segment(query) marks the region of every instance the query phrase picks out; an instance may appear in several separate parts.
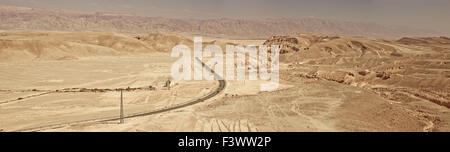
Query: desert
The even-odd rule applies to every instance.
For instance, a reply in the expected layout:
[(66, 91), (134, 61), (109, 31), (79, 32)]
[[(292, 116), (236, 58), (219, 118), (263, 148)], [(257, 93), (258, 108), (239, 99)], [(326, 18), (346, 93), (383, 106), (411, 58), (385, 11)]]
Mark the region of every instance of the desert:
[[(281, 19), (244, 21), (231, 19), (201, 20), (170, 19), (108, 14), (96, 14), (7, 6), (0, 6), (0, 112), (0, 131), (5, 132), (207, 132), (419, 132), (450, 132), (450, 38), (426, 31), (394, 30), (395, 28), (348, 22), (336, 22), (311, 18), (296, 20)], [(256, 45), (279, 45), (279, 87), (273, 91), (260, 91), (260, 85), (268, 82), (263, 80), (186, 80), (172, 80), (171, 67), (178, 58), (171, 57), (172, 48), (177, 45), (185, 45), (194, 49), (194, 37), (203, 36), (203, 47), (213, 44), (225, 49), (227, 45)], [(124, 122), (120, 123), (121, 90), (123, 94), (123, 108)], [(296, 27), (309, 27), (311, 22), (322, 27), (317, 30)], [(252, 58), (239, 61), (248, 65)], [(357, 26), (360, 31), (343, 28)], [(210, 58), (203, 58), (202, 62), (207, 63)]]

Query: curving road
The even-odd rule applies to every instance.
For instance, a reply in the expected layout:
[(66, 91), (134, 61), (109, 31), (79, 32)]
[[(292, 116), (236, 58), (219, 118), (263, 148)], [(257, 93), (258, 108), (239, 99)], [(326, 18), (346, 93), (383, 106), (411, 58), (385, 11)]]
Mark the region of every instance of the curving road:
[[(212, 98), (220, 93), (225, 89), (226, 85), (226, 81), (213, 70), (197, 58), (195, 58), (198, 62), (202, 63), (203, 66), (208, 69), (212, 71), (216, 79), (219, 83), (219, 85), (215, 90), (210, 92), (204, 96), (197, 99), (191, 100), (186, 102), (163, 108), (154, 110), (131, 114), (125, 115), (124, 118), (131, 118), (145, 116), (152, 115), (165, 112), (182, 108), (190, 106), (207, 100)], [(83, 123), (95, 122), (110, 121), (119, 120), (121, 116), (114, 116), (112, 117), (99, 118), (93, 119), (76, 121), (64, 123), (48, 125), (30, 128), (23, 129), (15, 131), (16, 132), (34, 132), (51, 129), (60, 128), (71, 125)]]

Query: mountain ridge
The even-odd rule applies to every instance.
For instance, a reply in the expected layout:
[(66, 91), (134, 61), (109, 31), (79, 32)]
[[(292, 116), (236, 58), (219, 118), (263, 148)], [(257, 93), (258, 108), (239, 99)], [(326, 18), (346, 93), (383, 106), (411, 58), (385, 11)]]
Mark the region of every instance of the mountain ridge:
[(58, 31), (81, 32), (115, 32), (133, 34), (162, 33), (172, 32), (208, 36), (216, 36), (232, 38), (261, 39), (265, 39), (275, 35), (288, 35), (304, 33), (338, 34), (342, 35), (361, 36), (376, 38), (385, 38), (394, 39), (403, 37), (424, 36), (438, 36), (435, 32), (402, 27), (386, 26), (372, 23), (362, 22), (339, 21), (337, 20), (313, 18), (274, 18), (251, 20), (223, 18), (217, 19), (181, 19), (158, 17), (152, 17), (138, 16), (127, 14), (103, 13), (87, 13), (72, 11), (40, 8), (20, 7), (4, 5), (0, 5), (0, 30), (27, 31)]

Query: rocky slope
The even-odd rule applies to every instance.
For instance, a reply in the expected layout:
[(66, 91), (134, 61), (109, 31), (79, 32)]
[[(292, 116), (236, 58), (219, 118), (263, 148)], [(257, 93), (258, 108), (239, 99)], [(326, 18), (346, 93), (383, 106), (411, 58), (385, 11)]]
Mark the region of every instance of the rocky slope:
[(286, 80), (293, 80), (297, 78), (305, 79), (330, 81), (369, 90), (388, 100), (414, 111), (419, 111), (416, 115), (424, 116), (432, 122), (439, 123), (441, 119), (449, 119), (436, 116), (443, 115), (440, 111), (450, 108), (450, 39), (446, 37), (405, 38), (395, 41), (372, 39), (357, 37), (349, 37), (337, 35), (303, 34), (304, 35), (286, 36), (275, 36), (265, 42), (266, 45), (281, 45), (280, 61), (289, 65), (288, 69), (281, 74)]

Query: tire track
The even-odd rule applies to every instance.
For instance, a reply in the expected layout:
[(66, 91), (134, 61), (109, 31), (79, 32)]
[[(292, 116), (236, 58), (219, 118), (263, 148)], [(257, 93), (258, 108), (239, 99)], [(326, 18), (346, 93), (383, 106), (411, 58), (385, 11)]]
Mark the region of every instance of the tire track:
[(30, 95), (16, 98), (17, 99), (11, 99), (4, 101), (0, 102), (0, 104), (4, 104), (14, 102), (23, 100), (37, 97), (49, 94), (54, 93), (53, 91), (49, 92), (42, 92), (44, 93)]
[(64, 93), (79, 93), (90, 92), (94, 93), (101, 92), (101, 93), (106, 92), (114, 92), (122, 90), (123, 91), (128, 92), (135, 91), (139, 91), (154, 90), (156, 89), (152, 86), (148, 87), (146, 87), (130, 88), (131, 87), (126, 88), (106, 89), (100, 89), (96, 88), (92, 89), (88, 88), (67, 88), (59, 90), (39, 90), (35, 89), (25, 90), (0, 90), (0, 92), (18, 92), (22, 93), (29, 92), (39, 92), (41, 93), (31, 95), (18, 97), (15, 99), (11, 99), (3, 101), (0, 101), (0, 105), (3, 104), (29, 99), (38, 97), (49, 94)]

